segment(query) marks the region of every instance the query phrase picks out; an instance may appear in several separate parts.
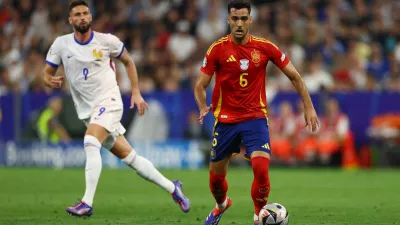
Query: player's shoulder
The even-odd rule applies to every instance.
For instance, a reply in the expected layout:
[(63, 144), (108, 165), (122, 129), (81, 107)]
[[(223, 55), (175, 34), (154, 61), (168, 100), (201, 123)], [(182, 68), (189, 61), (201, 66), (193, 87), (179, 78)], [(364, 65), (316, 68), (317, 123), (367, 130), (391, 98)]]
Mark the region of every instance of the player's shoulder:
[(57, 38), (53, 41), (52, 46), (52, 47), (55, 51), (56, 49), (61, 50), (67, 48), (72, 45), (70, 45), (71, 40), (75, 40), (73, 38), (73, 33), (69, 33), (56, 37)]
[(208, 55), (214, 50), (212, 49), (218, 48), (224, 45), (224, 43), (228, 43), (229, 39), (229, 35), (222, 37), (216, 41), (211, 44), (207, 51), (207, 55)]
[(68, 43), (71, 39), (72, 37), (73, 39), (73, 33), (67, 33), (69, 34), (65, 34), (57, 37), (54, 41), (54, 43), (61, 44), (61, 45), (64, 44)]
[(98, 32), (94, 31), (94, 37), (98, 40), (102, 42), (106, 42), (114, 39), (118, 39), (115, 35), (110, 33), (106, 33)]
[(266, 38), (258, 36), (251, 35), (251, 41), (257, 44), (259, 44), (263, 45), (267, 47), (272, 47), (270, 46), (277, 48), (278, 50), (278, 47), (271, 41)]

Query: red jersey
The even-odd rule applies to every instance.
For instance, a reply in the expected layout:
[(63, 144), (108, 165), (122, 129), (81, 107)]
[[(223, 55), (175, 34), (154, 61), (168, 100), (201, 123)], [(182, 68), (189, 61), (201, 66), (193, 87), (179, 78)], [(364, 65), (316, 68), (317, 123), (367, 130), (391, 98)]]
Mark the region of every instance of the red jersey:
[(282, 70), (289, 63), (289, 59), (272, 43), (266, 39), (250, 35), (249, 40), (246, 44), (238, 45), (232, 42), (230, 34), (213, 43), (209, 48), (204, 59), (201, 71), (206, 74), (212, 76), (215, 71), (216, 77), (216, 82), (212, 97), (213, 111), (214, 116), (219, 122), (226, 123), (237, 123), (259, 118), (264, 118), (267, 116), (265, 83), (266, 69), (267, 63), (271, 61)]

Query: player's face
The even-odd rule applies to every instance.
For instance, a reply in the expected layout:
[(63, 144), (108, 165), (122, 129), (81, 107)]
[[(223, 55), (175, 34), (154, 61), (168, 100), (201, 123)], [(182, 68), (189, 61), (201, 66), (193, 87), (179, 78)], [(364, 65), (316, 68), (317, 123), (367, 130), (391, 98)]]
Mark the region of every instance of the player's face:
[(77, 31), (81, 33), (86, 33), (89, 29), (91, 27), (92, 17), (91, 12), (90, 14), (89, 8), (83, 5), (81, 5), (73, 8), (70, 13), (69, 19), (69, 23), (75, 27), (73, 28)]
[(249, 26), (252, 22), (252, 17), (251, 17), (247, 8), (238, 9), (232, 8), (229, 15), (228, 19), (228, 23), (229, 23), (232, 35), (237, 39), (240, 40), (244, 39), (244, 37), (248, 34), (249, 30)]

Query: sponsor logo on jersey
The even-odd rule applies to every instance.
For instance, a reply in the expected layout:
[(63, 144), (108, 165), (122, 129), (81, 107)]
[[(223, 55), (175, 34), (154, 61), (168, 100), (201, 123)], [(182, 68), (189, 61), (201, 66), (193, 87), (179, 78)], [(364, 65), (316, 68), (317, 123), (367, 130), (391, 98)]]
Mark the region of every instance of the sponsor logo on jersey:
[(249, 65), (249, 60), (247, 59), (241, 59), (240, 62), (240, 68), (245, 71), (246, 70), (248, 69)]
[(236, 60), (234, 56), (232, 55), (225, 61), (228, 62), (236, 62)]
[(270, 147), (268, 143), (265, 144), (261, 147), (264, 148), (268, 150), (270, 150)]
[(207, 63), (207, 58), (205, 56), (203, 62), (203, 67), (206, 67)]

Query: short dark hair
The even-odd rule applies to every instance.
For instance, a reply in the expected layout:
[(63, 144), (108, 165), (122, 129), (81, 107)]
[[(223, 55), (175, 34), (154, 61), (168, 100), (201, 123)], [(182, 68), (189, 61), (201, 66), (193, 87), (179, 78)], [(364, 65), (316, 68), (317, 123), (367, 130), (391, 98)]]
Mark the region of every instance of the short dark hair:
[(71, 12), (73, 8), (74, 8), (81, 5), (89, 7), (87, 2), (84, 0), (74, 0), (70, 3), (69, 8), (69, 12)]
[(251, 10), (251, 6), (249, 1), (247, 0), (231, 0), (228, 5), (228, 13), (230, 14), (232, 8), (238, 9), (247, 8), (249, 12), (250, 15)]

